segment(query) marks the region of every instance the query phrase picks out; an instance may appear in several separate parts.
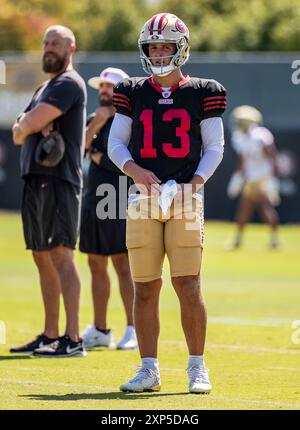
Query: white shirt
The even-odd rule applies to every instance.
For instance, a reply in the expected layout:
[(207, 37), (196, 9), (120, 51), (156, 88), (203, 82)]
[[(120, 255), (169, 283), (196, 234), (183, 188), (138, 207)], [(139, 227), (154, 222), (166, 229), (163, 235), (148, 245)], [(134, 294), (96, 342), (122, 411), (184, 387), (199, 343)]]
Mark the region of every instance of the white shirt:
[(273, 162), (265, 153), (264, 148), (267, 147), (272, 146), (274, 142), (274, 138), (271, 132), (264, 127), (254, 126), (249, 129), (247, 133), (244, 133), (239, 130), (234, 131), (231, 138), (231, 143), (237, 154), (243, 158), (244, 173), (247, 181), (256, 181), (272, 175), (273, 171)]

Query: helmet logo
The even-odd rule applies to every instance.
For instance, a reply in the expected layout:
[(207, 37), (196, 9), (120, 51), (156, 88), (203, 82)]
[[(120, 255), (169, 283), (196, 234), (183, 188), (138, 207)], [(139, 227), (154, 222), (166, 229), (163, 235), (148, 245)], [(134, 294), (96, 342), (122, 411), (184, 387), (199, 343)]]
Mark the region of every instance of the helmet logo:
[(184, 23), (179, 19), (177, 19), (175, 23), (175, 26), (178, 31), (182, 33), (185, 33), (186, 29)]
[(151, 36), (155, 31), (157, 34), (161, 34), (162, 31), (166, 26), (168, 22), (168, 20), (166, 17), (167, 14), (163, 14), (165, 13), (156, 15), (151, 19), (150, 24), (149, 30)]

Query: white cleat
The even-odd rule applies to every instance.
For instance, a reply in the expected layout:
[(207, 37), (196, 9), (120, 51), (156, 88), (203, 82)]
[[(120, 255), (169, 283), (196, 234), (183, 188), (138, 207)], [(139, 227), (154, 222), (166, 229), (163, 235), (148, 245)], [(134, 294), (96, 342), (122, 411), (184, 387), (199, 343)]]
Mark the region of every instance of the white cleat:
[(82, 332), (81, 336), (83, 341), (84, 347), (87, 349), (91, 349), (97, 347), (107, 347), (111, 348), (115, 347), (115, 345), (113, 341), (113, 337), (111, 329), (107, 334), (105, 334), (95, 328), (94, 324), (86, 327), (86, 329)]
[(132, 326), (127, 326), (125, 333), (123, 337), (119, 343), (117, 345), (117, 349), (120, 350), (136, 350), (138, 347), (137, 339), (136, 337), (135, 328)]
[(208, 374), (209, 370), (207, 368), (203, 367), (196, 366), (192, 366), (187, 369), (187, 371), (189, 378), (189, 391), (190, 393), (201, 394), (209, 394), (212, 388), (211, 384), (210, 383)]
[(161, 387), (160, 378), (159, 372), (148, 368), (140, 368), (137, 373), (135, 377), (127, 383), (120, 386), (120, 390), (126, 392), (145, 392), (160, 391)]

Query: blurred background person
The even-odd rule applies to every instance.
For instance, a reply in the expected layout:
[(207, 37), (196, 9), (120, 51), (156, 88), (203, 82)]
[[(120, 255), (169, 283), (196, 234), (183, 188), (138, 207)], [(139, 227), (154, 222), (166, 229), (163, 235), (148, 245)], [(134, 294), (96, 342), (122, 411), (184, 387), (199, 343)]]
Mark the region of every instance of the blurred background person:
[(232, 176), (228, 185), (227, 193), (230, 198), (234, 198), (240, 195), (239, 205), (236, 216), (237, 230), (234, 240), (227, 245), (229, 249), (241, 247), (245, 227), (251, 219), (254, 209), (257, 208), (262, 220), (270, 226), (271, 230), (270, 247), (275, 248), (279, 246), (278, 228), (279, 222), (279, 218), (275, 206), (280, 203), (279, 190), (279, 182), (277, 178), (276, 157), (276, 149), (274, 143), (274, 138), (272, 134), (266, 127), (262, 127), (263, 119), (262, 115), (255, 107), (244, 105), (235, 108), (231, 114), (232, 133), (231, 138), (231, 143), (239, 158), (237, 169)]
[[(121, 80), (129, 76), (123, 70), (110, 67), (103, 70), (100, 75), (89, 79), (88, 84), (98, 91), (100, 106), (88, 119), (86, 133), (86, 146), (87, 155), (91, 160), (84, 192), (80, 236), (80, 251), (88, 254), (88, 261), (92, 278), (92, 293), (94, 312), (94, 323), (86, 328), (82, 335), (85, 346), (90, 349), (98, 346), (107, 347), (114, 346), (112, 330), (107, 327), (107, 311), (111, 288), (111, 283), (108, 271), (108, 262), (110, 257), (118, 277), (120, 291), (127, 319), (127, 326), (123, 337), (117, 345), (117, 349), (137, 349), (137, 343), (133, 320), (133, 305), (134, 293), (125, 241), (126, 227), (125, 213), (123, 219), (118, 219), (119, 209), (118, 204), (119, 190), (119, 177), (124, 174), (111, 162), (107, 155), (107, 143), (111, 125), (116, 111), (113, 105), (113, 86)], [(117, 219), (99, 219), (95, 210), (100, 198), (96, 194), (97, 187), (102, 184), (109, 184), (113, 186), (116, 192), (117, 203), (116, 208)]]

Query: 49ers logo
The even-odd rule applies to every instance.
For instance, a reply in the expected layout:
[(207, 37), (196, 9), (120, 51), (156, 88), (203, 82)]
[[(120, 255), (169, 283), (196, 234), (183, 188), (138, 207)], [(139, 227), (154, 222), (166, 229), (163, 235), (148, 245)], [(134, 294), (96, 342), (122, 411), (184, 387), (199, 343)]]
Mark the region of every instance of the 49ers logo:
[(179, 19), (177, 19), (175, 23), (175, 26), (178, 31), (182, 33), (185, 33), (186, 29), (184, 23)]

